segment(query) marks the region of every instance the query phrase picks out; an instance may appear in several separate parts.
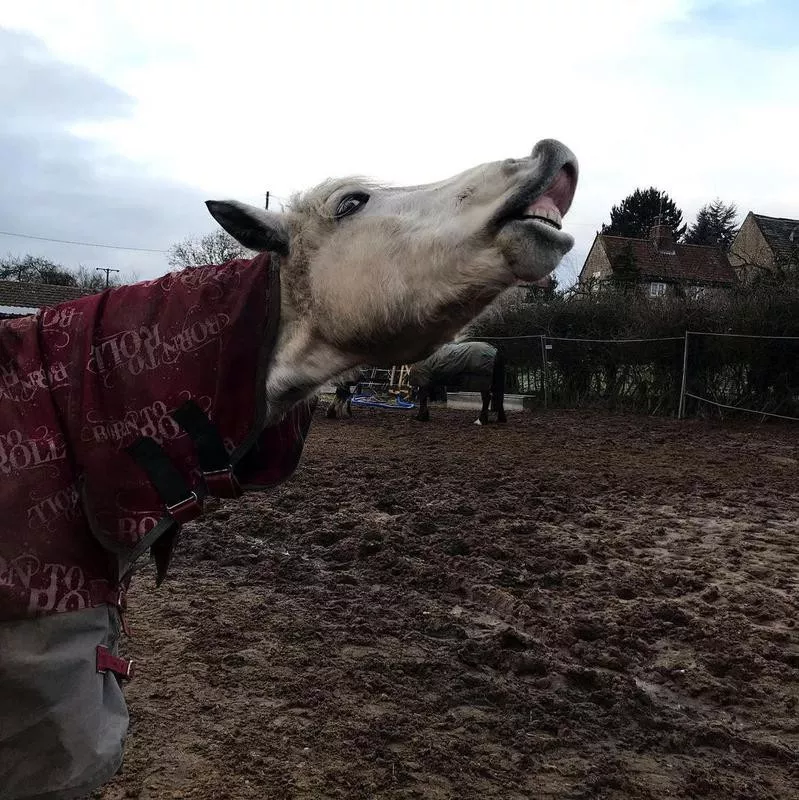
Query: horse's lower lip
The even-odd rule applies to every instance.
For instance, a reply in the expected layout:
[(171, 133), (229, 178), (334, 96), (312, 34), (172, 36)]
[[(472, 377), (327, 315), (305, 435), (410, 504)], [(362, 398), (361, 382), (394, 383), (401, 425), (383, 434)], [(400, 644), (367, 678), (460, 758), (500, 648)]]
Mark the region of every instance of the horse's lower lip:
[(561, 245), (565, 242), (571, 240), (572, 236), (549, 221), (535, 217), (528, 217), (526, 218), (516, 218), (508, 221), (506, 225), (510, 226), (515, 224), (528, 232), (534, 231), (540, 236), (542, 235), (557, 245)]

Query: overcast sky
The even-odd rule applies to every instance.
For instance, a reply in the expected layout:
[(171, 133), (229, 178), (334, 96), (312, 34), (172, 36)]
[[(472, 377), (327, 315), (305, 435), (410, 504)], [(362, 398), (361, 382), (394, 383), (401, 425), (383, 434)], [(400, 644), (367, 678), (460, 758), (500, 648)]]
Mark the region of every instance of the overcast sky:
[[(765, 214), (799, 218), (799, 160), (795, 144), (799, 125), (799, 4), (793, 0), (479, 0), (249, 1), (0, 0), (0, 232), (163, 250), (181, 238), (214, 230), (202, 200), (230, 196), (260, 205), (267, 189), (280, 199), (329, 177), (357, 173), (400, 184), (435, 181), (480, 162), (527, 154), (537, 139), (555, 136), (570, 146), (580, 159), (581, 182), (567, 225), (578, 239), (572, 263), (562, 266), (561, 278), (573, 277), (611, 206), (637, 187), (654, 185), (669, 192), (690, 222), (699, 206), (717, 197)], [(145, 279), (167, 271), (163, 254), (83, 247), (0, 235), (0, 253), (45, 255), (69, 265), (112, 266)]]

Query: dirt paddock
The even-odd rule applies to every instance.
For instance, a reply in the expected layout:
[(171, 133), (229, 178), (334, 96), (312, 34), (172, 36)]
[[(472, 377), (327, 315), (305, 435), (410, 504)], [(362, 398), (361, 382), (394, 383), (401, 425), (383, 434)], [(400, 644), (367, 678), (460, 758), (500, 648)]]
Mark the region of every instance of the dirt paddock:
[(578, 412), (512, 414), (508, 426), (474, 427), (472, 413), (435, 410), (428, 426), (398, 412), (355, 410), (354, 420), (328, 421), (319, 410), (296, 478), (274, 492), (218, 507), (184, 531), (169, 582), (155, 591), (150, 567), (136, 578), (129, 614), (135, 637), (125, 645), (139, 672), (127, 689), (132, 721), (123, 771), (96, 798), (503, 798), (717, 798), (746, 800), (799, 797), (799, 464), (799, 429), (746, 422), (725, 425)]

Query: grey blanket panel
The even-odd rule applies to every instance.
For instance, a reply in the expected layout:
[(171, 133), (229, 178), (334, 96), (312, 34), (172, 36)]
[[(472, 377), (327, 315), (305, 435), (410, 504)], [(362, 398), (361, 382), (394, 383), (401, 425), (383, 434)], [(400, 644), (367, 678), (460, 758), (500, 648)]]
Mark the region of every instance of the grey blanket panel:
[(464, 342), (444, 345), (426, 359), (411, 366), (409, 377), (410, 385), (426, 387), (434, 383), (455, 383), (463, 373), (474, 377), (480, 376), (488, 379), (486, 390), (490, 385), (490, 380), (497, 351), (495, 347), (485, 342)]
[(99, 674), (96, 669), (96, 646), (103, 643), (115, 654), (120, 629), (117, 612), (107, 605), (96, 608), (0, 624), (0, 800), (71, 800), (85, 795), (114, 775), (120, 766), (128, 722), (128, 713), (119, 683), (112, 673)]

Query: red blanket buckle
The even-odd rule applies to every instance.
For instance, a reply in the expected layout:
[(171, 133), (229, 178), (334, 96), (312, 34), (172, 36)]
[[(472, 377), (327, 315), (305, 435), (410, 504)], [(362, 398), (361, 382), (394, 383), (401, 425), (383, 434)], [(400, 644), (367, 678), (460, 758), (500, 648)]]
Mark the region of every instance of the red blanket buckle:
[(102, 645), (98, 645), (96, 649), (96, 664), (97, 672), (103, 674), (109, 671), (115, 674), (120, 678), (128, 680), (132, 678), (132, 669), (133, 663), (132, 659), (126, 659), (119, 657), (113, 655), (108, 648)]
[(203, 509), (196, 492), (192, 492), (189, 496), (175, 504), (166, 506), (167, 513), (177, 522), (181, 525), (193, 520), (202, 515)]
[(240, 497), (243, 493), (241, 486), (233, 471), (232, 466), (226, 468), (202, 473), (209, 495), (220, 498), (233, 499)]

